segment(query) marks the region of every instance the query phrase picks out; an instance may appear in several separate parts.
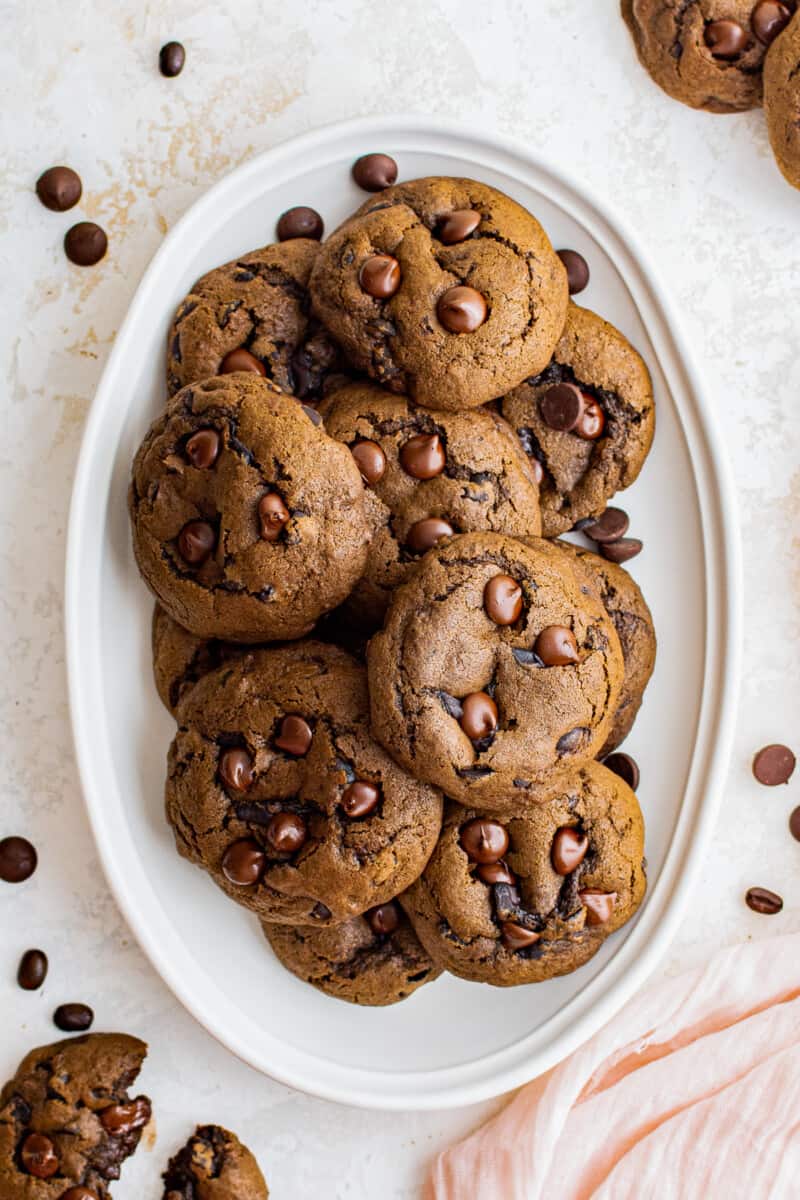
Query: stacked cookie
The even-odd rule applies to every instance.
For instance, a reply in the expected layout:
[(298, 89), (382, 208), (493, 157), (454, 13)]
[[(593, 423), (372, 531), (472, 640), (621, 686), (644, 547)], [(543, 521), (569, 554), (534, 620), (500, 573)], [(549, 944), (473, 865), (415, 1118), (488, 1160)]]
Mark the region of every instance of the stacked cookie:
[[(498, 985), (535, 982), (576, 969), (635, 912), (644, 894), (643, 829), (632, 760), (619, 753), (602, 765), (630, 730), (654, 665), (655, 637), (647, 604), (621, 563), (642, 549), (609, 499), (636, 479), (653, 440), (654, 408), (648, 368), (619, 330), (571, 300), (588, 282), (588, 265), (572, 250), (556, 254), (537, 219), (507, 196), (469, 179), (432, 178), (397, 184), (393, 160), (370, 154), (353, 171), (373, 195), (323, 243), (321, 219), (309, 209), (290, 210), (279, 222), (280, 241), (208, 273), (180, 304), (168, 337), (167, 404), (136, 452), (130, 492), (133, 545), (140, 572), (158, 600), (153, 622), (154, 673), (159, 694), (179, 726), (167, 760), (166, 810), (178, 850), (259, 919), (276, 956), (295, 974), (334, 996), (370, 1005), (397, 1002), (443, 971)], [(599, 554), (558, 539), (577, 528), (596, 540)]]

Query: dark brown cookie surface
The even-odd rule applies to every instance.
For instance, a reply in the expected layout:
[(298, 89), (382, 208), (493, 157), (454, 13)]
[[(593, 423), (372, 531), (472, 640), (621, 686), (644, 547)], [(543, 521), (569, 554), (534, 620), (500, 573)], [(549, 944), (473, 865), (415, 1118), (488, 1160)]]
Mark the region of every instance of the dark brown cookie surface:
[(247, 653), (247, 647), (214, 639), (200, 638), (190, 633), (169, 616), (160, 605), (155, 604), (152, 622), (153, 675), (159, 696), (167, 710), (174, 715), (180, 701), (199, 679), (222, 665)]
[[(568, 530), (581, 518), (600, 515), (612, 494), (633, 484), (653, 443), (655, 412), (650, 375), (641, 357), (619, 331), (592, 312), (571, 303), (565, 328), (548, 368), (510, 392), (502, 401), (502, 413), (519, 437), (525, 451), (541, 465), (540, 501), (544, 536), (553, 537)], [(596, 419), (588, 429), (585, 424), (588, 416)], [(567, 411), (570, 401), (575, 403), (575, 413)], [(574, 415), (578, 424), (569, 427)]]
[(135, 554), (141, 574), (166, 611), (185, 628), (198, 636), (245, 642), (291, 639), (306, 633), (319, 616), (340, 604), (364, 572), (369, 534), (362, 479), (349, 451), (330, 437), (295, 400), (278, 392), (271, 383), (252, 374), (235, 373), (191, 385), (179, 392), (152, 425), (135, 457), (129, 501)]
[(475, 407), (497, 397), (547, 364), (563, 327), (568, 294), (566, 272), (538, 221), (512, 199), (487, 186), (467, 179), (429, 178), (396, 185), (372, 197), (325, 242), (312, 272), (310, 287), (315, 311), (342, 346), (355, 367), (425, 407), (453, 411)]
[(188, 1141), (170, 1161), (163, 1176), (164, 1186), (163, 1200), (267, 1200), (269, 1192), (262, 1173), (253, 1154), (233, 1133), (217, 1125), (198, 1126)]
[(771, 145), (778, 165), (786, 180), (795, 187), (800, 189), (800, 12), (797, 12), (789, 25), (770, 46), (764, 65), (764, 106)]
[(71, 1187), (88, 1189), (82, 1200), (108, 1200), (110, 1183), (119, 1178), (124, 1161), (136, 1150), (143, 1129), (150, 1119), (151, 1107), (147, 1097), (130, 1098), (128, 1091), (138, 1075), (148, 1048), (142, 1041), (124, 1034), (87, 1034), (33, 1050), (22, 1060), (15, 1075), (0, 1092), (0, 1196), (5, 1200), (63, 1200)]
[(481, 813), (452, 804), (447, 807), (442, 833), (423, 875), (401, 898), (422, 944), (437, 964), (463, 978), (504, 986), (538, 982), (573, 971), (594, 955), (608, 935), (628, 921), (640, 904), (646, 888), (643, 866), (644, 828), (636, 797), (623, 781), (598, 763), (585, 763), (555, 776), (548, 784), (535, 790), (511, 815)]

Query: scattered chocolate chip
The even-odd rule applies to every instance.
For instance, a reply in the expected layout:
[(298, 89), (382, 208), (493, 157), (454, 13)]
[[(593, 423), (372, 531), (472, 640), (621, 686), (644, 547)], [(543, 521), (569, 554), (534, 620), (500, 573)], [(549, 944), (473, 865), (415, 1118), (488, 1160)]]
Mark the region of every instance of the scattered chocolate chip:
[(81, 1003), (67, 1003), (57, 1007), (53, 1016), (54, 1023), (61, 1030), (67, 1032), (84, 1032), (90, 1028), (94, 1020), (94, 1012), (88, 1005)]
[(765, 45), (769, 46), (788, 24), (792, 16), (792, 11), (787, 5), (776, 0), (759, 0), (752, 12), (751, 19), (751, 25), (756, 37)]
[(260, 499), (258, 507), (258, 515), (260, 526), (260, 536), (262, 540), (269, 542), (277, 541), (283, 529), (290, 518), (290, 514), (281, 496), (274, 492), (269, 492)]
[(565, 626), (553, 625), (544, 628), (539, 634), (534, 645), (534, 651), (545, 667), (571, 665), (578, 662), (578, 649), (575, 637), (571, 630)]
[(36, 192), (39, 199), (44, 206), (52, 211), (62, 212), (71, 209), (80, 199), (82, 192), (82, 181), (76, 172), (67, 166), (55, 166), (44, 172), (36, 182)]
[(16, 836), (11, 836), (0, 840), (0, 880), (10, 883), (18, 883), (26, 881), (36, 870), (38, 859), (37, 853), (34, 847), (27, 839)]
[(374, 485), (383, 477), (386, 467), (386, 457), (384, 451), (378, 443), (370, 440), (363, 440), (354, 444), (351, 448), (352, 455), (364, 481), (368, 485)]
[(462, 729), (471, 741), (479, 741), (493, 733), (498, 723), (498, 709), (493, 699), (486, 692), (475, 692), (467, 695), (462, 702), (462, 715), (460, 719), (460, 724)]
[(219, 374), (224, 374), (245, 371), (256, 373), (262, 376), (266, 376), (266, 370), (263, 364), (254, 355), (241, 346), (229, 352), (223, 359), (220, 365)]
[(231, 789), (238, 792), (244, 792), (252, 785), (254, 778), (254, 767), (253, 760), (248, 751), (240, 747), (232, 747), (224, 752), (220, 759), (219, 772), (224, 784)]
[(300, 716), (293, 713), (284, 717), (281, 722), (278, 734), (275, 739), (275, 745), (280, 749), (296, 757), (302, 757), (307, 754), (311, 746), (313, 734), (310, 725)]
[(589, 843), (586, 835), (576, 828), (569, 826), (562, 826), (556, 831), (551, 851), (551, 860), (553, 868), (559, 876), (565, 876), (574, 871), (583, 860), (587, 852)]
[(437, 228), (437, 236), (440, 241), (447, 245), (455, 244), (463, 241), (473, 233), (480, 223), (482, 214), (474, 210), (467, 209), (465, 210), (455, 210), (442, 219)]
[(146, 1097), (141, 1096), (129, 1102), (113, 1105), (101, 1111), (98, 1118), (106, 1131), (113, 1136), (124, 1136), (138, 1129), (142, 1128), (149, 1122), (151, 1115), (151, 1103)]
[(471, 861), (482, 864), (494, 864), (504, 857), (509, 845), (509, 836), (504, 826), (495, 820), (477, 817), (470, 820), (461, 827), (459, 837), (460, 845)]
[(487, 317), (487, 304), (482, 294), (469, 286), (460, 285), (447, 290), (438, 300), (436, 310), (439, 321), (447, 331), (456, 334), (464, 334), (474, 332), (484, 323)]
[(436, 477), (444, 471), (446, 463), (445, 449), (438, 434), (419, 434), (408, 439), (400, 449), (399, 458), (403, 470), (413, 478), (425, 480)]
[(569, 432), (574, 429), (583, 411), (584, 401), (582, 392), (574, 384), (560, 383), (551, 386), (542, 395), (539, 402), (539, 408), (542, 419), (548, 427), (556, 431)]
[(400, 922), (400, 910), (395, 901), (390, 901), (384, 904), (377, 906), (367, 911), (364, 915), (373, 932), (379, 936), (392, 934), (398, 927)]
[(380, 790), (376, 785), (364, 780), (356, 780), (344, 790), (341, 803), (346, 816), (352, 819), (362, 818), (371, 814), (378, 805), (380, 798)]
[(200, 520), (193, 520), (184, 525), (179, 534), (177, 541), (179, 553), (184, 560), (191, 565), (201, 565), (208, 560), (215, 548), (216, 542), (216, 534), (214, 528), (207, 522)]
[(395, 183), (398, 175), (398, 167), (394, 159), (384, 153), (369, 153), (359, 158), (355, 163), (352, 170), (353, 177), (357, 185), (369, 192), (379, 192)]
[(186, 53), (183, 45), (175, 40), (164, 44), (159, 53), (159, 69), (162, 75), (169, 78), (175, 77), (181, 73), (185, 64)]
[(748, 907), (755, 912), (765, 915), (775, 915), (783, 909), (783, 900), (779, 895), (768, 889), (757, 887), (751, 887), (747, 892), (745, 898)]
[(796, 763), (795, 756), (791, 749), (784, 745), (778, 744), (770, 744), (758, 751), (753, 760), (752, 769), (756, 780), (766, 786), (775, 786), (787, 783), (794, 771)]
[(50, 1179), (59, 1169), (60, 1164), (53, 1142), (42, 1133), (29, 1133), (25, 1139), (20, 1150), (20, 1160), (26, 1172), (38, 1179)]
[(401, 270), (398, 261), (390, 255), (380, 254), (367, 258), (362, 265), (359, 272), (359, 284), (362, 290), (372, 297), (379, 299), (388, 299), (398, 291), (401, 283)]
[(521, 587), (513, 577), (503, 574), (498, 574), (488, 581), (484, 589), (483, 597), (485, 610), (489, 618), (496, 624), (502, 626), (510, 626), (518, 620), (522, 611), (523, 600)]
[(583, 396), (584, 404), (583, 409), (574, 428), (574, 433), (585, 440), (597, 440), (603, 432), (606, 421), (605, 414), (600, 404), (589, 395), (584, 392)]
[(556, 251), (567, 272), (569, 294), (574, 295), (583, 291), (588, 285), (590, 278), (590, 273), (588, 265), (584, 257), (576, 251), (568, 249)]
[(107, 236), (102, 228), (95, 223), (84, 221), (76, 224), (67, 231), (64, 240), (64, 247), (66, 255), (70, 261), (77, 265), (84, 266), (94, 265), (104, 257), (107, 251), (108, 243)]
[(600, 549), (601, 555), (608, 560), (618, 564), (622, 564), (636, 556), (643, 550), (643, 544), (640, 539), (624, 537), (612, 542), (601, 544)]
[(592, 888), (578, 892), (579, 899), (586, 909), (586, 926), (593, 927), (607, 923), (611, 918), (617, 897), (616, 893), (606, 893)]
[(505, 884), (513, 887), (516, 883), (516, 877), (502, 858), (501, 859), (494, 863), (479, 864), (476, 870), (476, 875), (485, 883), (489, 885)]
[(221, 443), (220, 435), (215, 429), (205, 428), (198, 431), (189, 438), (185, 445), (186, 456), (194, 467), (198, 469), (207, 469), (214, 465), (219, 455)]
[(634, 759), (626, 753), (617, 751), (607, 756), (602, 764), (623, 780), (635, 792), (638, 788), (640, 780), (640, 771), (638, 765)]
[(797, 806), (792, 812), (789, 819), (789, 827), (791, 835), (798, 841), (800, 841), (800, 806)]
[(617, 541), (624, 537), (629, 527), (629, 518), (625, 511), (616, 507), (608, 507), (599, 518), (590, 520), (582, 526), (582, 530), (591, 540), (602, 544)]
[(322, 237), (324, 228), (323, 221), (319, 213), (312, 208), (305, 206), (296, 206), (284, 212), (279, 219), (277, 225), (277, 238), (281, 242), (301, 237), (319, 241)]
[(37, 990), (44, 983), (48, 968), (48, 960), (46, 955), (43, 951), (36, 949), (29, 949), (23, 955), (20, 961), (17, 974), (17, 981), (20, 988), (30, 991)]
[(749, 40), (747, 33), (739, 23), (733, 20), (724, 19), (711, 22), (705, 26), (704, 39), (713, 56), (725, 60), (731, 60), (736, 58), (746, 50)]
[(454, 532), (453, 528), (445, 519), (434, 517), (428, 517), (417, 522), (409, 529), (406, 539), (406, 546), (414, 553), (423, 554), (444, 538), (452, 536)]
[(266, 865), (266, 856), (260, 845), (252, 839), (245, 838), (235, 841), (226, 848), (221, 864), (223, 873), (228, 881), (237, 886), (252, 886), (260, 881)]
[(540, 938), (540, 933), (512, 921), (504, 921), (501, 926), (501, 940), (504, 947), (510, 951), (517, 951), (528, 947), (536, 943)]

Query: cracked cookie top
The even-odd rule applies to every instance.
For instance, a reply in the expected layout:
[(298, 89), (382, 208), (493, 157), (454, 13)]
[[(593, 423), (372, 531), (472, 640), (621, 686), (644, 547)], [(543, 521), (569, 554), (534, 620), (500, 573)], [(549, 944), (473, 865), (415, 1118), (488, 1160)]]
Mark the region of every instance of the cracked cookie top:
[(766, 57), (764, 69), (764, 106), (770, 140), (777, 163), (787, 182), (800, 189), (800, 12), (797, 12), (789, 25), (772, 44)]
[(492, 532), (460, 535), (429, 551), (412, 577), (395, 592), (383, 628), (369, 643), (368, 661), (373, 732), (396, 760), (465, 805), (514, 812), (533, 786), (557, 766), (595, 756), (606, 739), (619, 696), (623, 667), (619, 640), (592, 581), (579, 562), (548, 542), (532, 539), (525, 542)]
[(588, 762), (562, 773), (530, 794), (512, 815), (485, 813), (448, 804), (441, 836), (422, 877), (400, 898), (424, 947), (437, 964), (462, 978), (503, 986), (540, 982), (575, 970), (594, 955), (606, 938), (633, 916), (645, 894), (643, 821), (636, 796), (622, 780), (598, 763)]
[(248, 369), (267, 377), (283, 390), (305, 400), (319, 400), (328, 379), (343, 368), (338, 347), (310, 314), (310, 301), (307, 289), (311, 270), (319, 249), (318, 241), (296, 238), (256, 250), (213, 270), (199, 279), (178, 307), (168, 335), (167, 382), (170, 396), (186, 385), (236, 369)]
[(370, 736), (366, 670), (341, 649), (318, 642), (300, 642), (290, 647), (256, 651), (203, 677), (178, 707), (179, 729), (169, 751), (166, 808), (180, 854), (204, 868), (227, 894), (266, 921), (324, 925), (345, 920), (390, 900), (420, 874), (439, 833), (442, 803), (439, 791), (407, 774)]
[(349, 446), (367, 486), (367, 502), (373, 530), (365, 572), (346, 605), (364, 624), (380, 625), (394, 589), (407, 578), (426, 550), (443, 538), (458, 533), (489, 529), (517, 536), (537, 536), (541, 531), (537, 477), (513, 432), (503, 419), (489, 410), (459, 413), (433, 412), (413, 406), (405, 396), (393, 396), (367, 383), (346, 385), (321, 406), (327, 433)]
[(335, 608), (348, 594), (364, 570), (369, 534), (362, 479), (348, 449), (324, 433), (319, 416), (256, 375), (239, 372), (184, 387), (151, 426), (134, 460), (129, 500), (135, 556), (142, 575), (169, 615), (195, 635), (244, 642), (281, 640), (303, 636), (323, 613)]
[(655, 412), (650, 375), (640, 355), (617, 329), (589, 310), (570, 303), (565, 327), (548, 367), (513, 390), (502, 400), (502, 414), (517, 434), (525, 451), (541, 468), (540, 499), (544, 537), (554, 537), (571, 529), (580, 518), (601, 515), (609, 498), (635, 481), (650, 449), (654, 435)]
[(566, 272), (538, 221), (515, 201), (486, 185), (460, 178), (430, 178), (399, 184), (373, 196), (324, 243), (312, 271), (310, 287), (315, 312), (340, 343), (353, 365), (394, 391), (405, 393), (422, 406), (453, 411), (473, 408), (495, 398), (547, 364), (564, 324), (568, 294)]
[(125, 1160), (136, 1150), (143, 1128), (151, 1118), (151, 1105), (146, 1096), (131, 1098), (128, 1092), (139, 1073), (148, 1049), (144, 1043), (125, 1034), (86, 1034), (32, 1050), (21, 1062), (16, 1073), (0, 1092), (0, 1196), (9, 1200), (62, 1200), (74, 1186), (83, 1200), (110, 1200), (109, 1184), (118, 1179)]
[(164, 1186), (163, 1200), (268, 1200), (269, 1192), (262, 1173), (252, 1152), (242, 1144), (235, 1134), (217, 1125), (198, 1126), (187, 1142), (170, 1161), (163, 1176)]

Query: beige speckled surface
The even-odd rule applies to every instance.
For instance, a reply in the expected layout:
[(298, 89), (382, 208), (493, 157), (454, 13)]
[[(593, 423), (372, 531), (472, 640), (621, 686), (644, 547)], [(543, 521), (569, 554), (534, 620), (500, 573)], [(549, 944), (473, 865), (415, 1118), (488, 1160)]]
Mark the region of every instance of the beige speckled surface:
[[(739, 489), (745, 562), (745, 675), (734, 758), (719, 826), (694, 903), (663, 969), (696, 962), (721, 943), (800, 927), (800, 846), (788, 837), (785, 819), (800, 799), (800, 774), (785, 788), (767, 792), (748, 774), (751, 752), (767, 740), (800, 741), (800, 692), (794, 660), (800, 634), (800, 340), (796, 318), (800, 257), (800, 202), (773, 164), (761, 113), (721, 118), (694, 113), (660, 94), (637, 64), (615, 0), (499, 0), (491, 6), (472, 0), (313, 0), (301, 5), (162, 3), (13, 4), (0, 2), (0, 137), (4, 150), (0, 188), (4, 434), (0, 454), (0, 566), (2, 573), (0, 728), (4, 766), (0, 833), (27, 832), (41, 849), (41, 869), (26, 886), (0, 888), (0, 1074), (8, 1073), (27, 1047), (53, 1039), (49, 1013), (62, 1000), (87, 999), (96, 1006), (99, 1028), (117, 1026), (149, 1038), (153, 1049), (142, 1080), (157, 1100), (158, 1146), (142, 1149), (115, 1193), (122, 1200), (153, 1193), (157, 1174), (196, 1120), (217, 1120), (236, 1130), (258, 1154), (276, 1200), (411, 1200), (430, 1154), (493, 1107), (422, 1116), (361, 1113), (309, 1099), (263, 1079), (217, 1046), (177, 1005), (133, 943), (103, 882), (81, 805), (68, 724), (61, 615), (63, 552), (69, 490), (84, 419), (106, 356), (142, 271), (168, 228), (209, 184), (254, 152), (333, 118), (402, 110), (446, 115), (523, 138), (554, 163), (575, 171), (637, 229), (677, 300), (705, 371)], [(82, 174), (86, 194), (73, 219), (97, 218), (110, 233), (110, 255), (100, 267), (84, 271), (65, 263), (60, 242), (72, 218), (43, 210), (31, 192), (39, 171), (64, 160)], [(18, 954), (29, 945), (43, 945), (52, 959), (44, 994), (23, 994), (13, 983)], [(749, 913), (740, 896), (750, 883), (773, 887), (786, 897), (784, 913), (771, 919)], [(157, 48), (171, 36), (187, 44), (187, 66), (181, 78), (164, 81), (156, 71)]]

